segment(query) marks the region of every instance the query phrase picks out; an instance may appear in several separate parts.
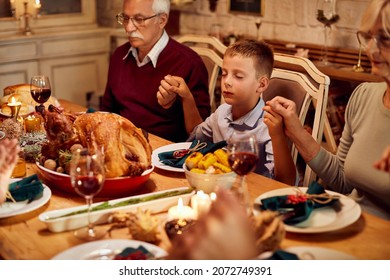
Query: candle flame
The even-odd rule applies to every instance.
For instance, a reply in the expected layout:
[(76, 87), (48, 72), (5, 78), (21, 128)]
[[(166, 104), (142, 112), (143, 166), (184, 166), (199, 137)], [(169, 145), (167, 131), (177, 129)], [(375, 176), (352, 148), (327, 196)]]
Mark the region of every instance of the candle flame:
[(179, 198), (177, 208), (178, 206), (178, 210), (182, 210), (184, 206), (183, 201), (183, 199), (181, 198)]
[(16, 106), (21, 105), (21, 101), (20, 103), (13, 95), (11, 98), (11, 102), (8, 103), (8, 106)]
[(41, 7), (40, 0), (35, 0), (35, 5), (33, 6), (37, 9), (40, 9)]

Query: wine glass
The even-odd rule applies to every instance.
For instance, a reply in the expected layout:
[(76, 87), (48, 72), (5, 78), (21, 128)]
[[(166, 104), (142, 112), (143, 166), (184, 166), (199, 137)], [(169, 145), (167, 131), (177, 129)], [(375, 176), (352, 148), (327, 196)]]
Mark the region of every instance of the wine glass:
[(241, 132), (235, 131), (228, 140), (227, 144), (228, 158), (229, 163), (233, 171), (238, 175), (239, 175), (240, 181), (238, 188), (233, 187), (233, 191), (234, 191), (245, 208), (248, 215), (252, 214), (250, 203), (249, 195), (246, 183), (246, 175), (253, 171), (257, 164), (259, 158), (258, 151), (258, 146), (255, 135), (245, 131)]
[(77, 149), (72, 155), (72, 159), (70, 163), (70, 172), (71, 184), (77, 193), (85, 198), (88, 206), (88, 226), (75, 231), (75, 236), (81, 239), (89, 241), (98, 239), (104, 236), (106, 232), (96, 229), (91, 221), (91, 206), (93, 202), (93, 197), (101, 191), (105, 178), (104, 160), (103, 156), (100, 152), (92, 153), (89, 149)]
[(327, 65), (329, 64), (328, 57), (328, 39), (331, 29), (331, 25), (335, 23), (339, 20), (339, 16), (336, 12), (336, 0), (318, 0), (317, 5), (317, 15), (316, 19), (324, 25), (324, 43), (323, 56), (321, 62), (322, 65)]
[(39, 106), (36, 106), (36, 111), (40, 113), (40, 109), (44, 110), (44, 103), (47, 102), (51, 95), (51, 88), (49, 78), (46, 76), (40, 75), (36, 75), (38, 76), (34, 76), (31, 78), (30, 87), (30, 92), (32, 97), (36, 102), (40, 104)]

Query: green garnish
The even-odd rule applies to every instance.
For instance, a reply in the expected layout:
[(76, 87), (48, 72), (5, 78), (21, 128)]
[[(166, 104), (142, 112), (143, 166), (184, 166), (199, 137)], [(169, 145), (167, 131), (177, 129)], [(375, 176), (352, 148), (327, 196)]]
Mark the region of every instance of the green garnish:
[[(91, 208), (91, 212), (96, 211), (116, 208), (124, 206), (132, 205), (140, 203), (159, 199), (164, 198), (176, 196), (191, 193), (193, 190), (193, 188), (188, 188), (184, 190), (177, 190), (160, 193), (156, 194), (152, 194), (148, 196), (131, 198), (111, 205), (108, 201), (102, 203)], [(87, 213), (89, 209), (85, 209), (77, 211), (76, 211), (65, 214), (60, 216), (54, 217), (49, 217), (45, 219), (47, 220), (51, 220), (60, 218), (67, 217), (80, 214)]]

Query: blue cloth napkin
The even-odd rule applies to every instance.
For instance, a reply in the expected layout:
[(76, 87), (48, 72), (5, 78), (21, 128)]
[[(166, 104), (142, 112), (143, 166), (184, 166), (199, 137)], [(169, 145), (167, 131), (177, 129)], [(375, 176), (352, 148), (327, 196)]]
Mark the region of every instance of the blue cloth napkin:
[(183, 165), (186, 159), (191, 153), (193, 148), (197, 146), (201, 148), (197, 151), (205, 155), (207, 153), (216, 151), (216, 150), (224, 147), (227, 145), (226, 141), (221, 141), (216, 143), (208, 142), (201, 142), (198, 140), (194, 140), (191, 144), (189, 149), (185, 149), (172, 151), (163, 152), (158, 154), (159, 159), (163, 164), (178, 168), (182, 168)]
[[(304, 196), (289, 195), (277, 196), (266, 198), (261, 200), (261, 208), (264, 210), (278, 211), (283, 217), (285, 224), (292, 225), (302, 222), (309, 218), (313, 210), (317, 208), (333, 205), (340, 200), (335, 197), (327, 196), (325, 190), (321, 185), (314, 181), (309, 185), (307, 192), (308, 197)], [(321, 195), (319, 196), (309, 196), (311, 195)]]
[(292, 253), (282, 250), (277, 250), (266, 260), (299, 260), (298, 256), (296, 254)]
[[(32, 201), (41, 197), (42, 197), (43, 193), (43, 186), (37, 175), (38, 174), (34, 174), (21, 180), (14, 182), (9, 185), (9, 191), (11, 195), (15, 201), (23, 201), (28, 200), (28, 203)], [(12, 201), (10, 200), (6, 199), (8, 200), (6, 201)]]

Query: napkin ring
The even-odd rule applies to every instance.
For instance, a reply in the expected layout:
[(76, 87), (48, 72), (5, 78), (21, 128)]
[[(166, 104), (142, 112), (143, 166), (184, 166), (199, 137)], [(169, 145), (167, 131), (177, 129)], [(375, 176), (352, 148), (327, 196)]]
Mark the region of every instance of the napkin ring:
[(321, 204), (326, 204), (330, 203), (333, 199), (339, 199), (340, 196), (336, 195), (332, 195), (325, 192), (320, 194), (308, 194), (303, 192), (298, 188), (295, 189), (296, 193), (297, 199), (293, 199), (293, 198), (289, 196), (289, 199), (292, 200), (292, 203), (296, 202), (297, 203), (302, 202), (301, 199), (304, 198), (308, 199), (316, 203)]
[(198, 140), (196, 145), (194, 147), (187, 149), (183, 149), (177, 150), (173, 152), (173, 157), (176, 158), (181, 158), (185, 156), (190, 153), (198, 151), (206, 147), (207, 145), (207, 143), (205, 142), (201, 142)]

